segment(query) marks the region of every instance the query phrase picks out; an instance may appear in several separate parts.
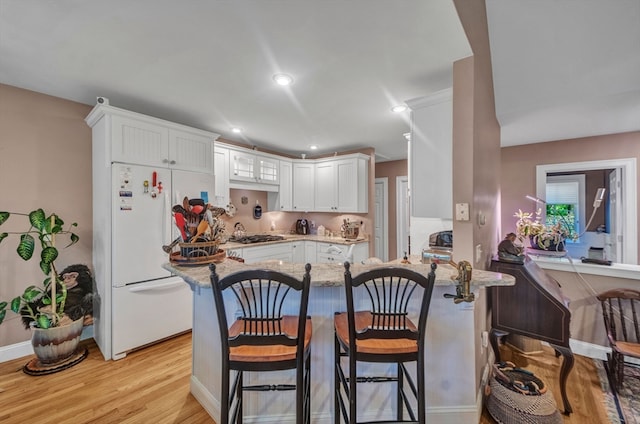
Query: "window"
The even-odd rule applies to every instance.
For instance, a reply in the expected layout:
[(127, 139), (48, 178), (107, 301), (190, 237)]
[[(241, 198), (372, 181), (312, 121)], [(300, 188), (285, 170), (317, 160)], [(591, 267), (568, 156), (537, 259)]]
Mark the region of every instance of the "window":
[(577, 235), (583, 233), (585, 203), (584, 205), (585, 175), (550, 175), (547, 177), (546, 190), (546, 207), (545, 224), (551, 226), (559, 223), (569, 231), (571, 235)]

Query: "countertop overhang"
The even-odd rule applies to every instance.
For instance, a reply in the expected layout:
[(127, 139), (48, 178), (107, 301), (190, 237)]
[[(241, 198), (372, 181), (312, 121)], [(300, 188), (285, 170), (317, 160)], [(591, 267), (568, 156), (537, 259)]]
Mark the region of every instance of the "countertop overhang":
[[(265, 269), (278, 271), (289, 274), (299, 279), (303, 277), (305, 270), (305, 264), (299, 263), (290, 263), (279, 261), (270, 261), (248, 264), (229, 259), (226, 259), (220, 263), (216, 264), (216, 271), (221, 278), (235, 272), (251, 269)], [(321, 264), (311, 264), (311, 286), (344, 286), (344, 264)], [(163, 268), (177, 275), (194, 287), (211, 287), (209, 265), (193, 266), (182, 266), (169, 263), (164, 263)], [(511, 286), (515, 284), (515, 278), (511, 275), (476, 269), (472, 270), (471, 286), (475, 288), (494, 286)], [(430, 264), (422, 264), (417, 256), (410, 256), (410, 264), (401, 264), (399, 260), (381, 264), (367, 264), (353, 263), (350, 268), (353, 275), (357, 275), (365, 271), (386, 266), (401, 266), (425, 275), (430, 272)], [(436, 285), (446, 286), (456, 284), (457, 269), (448, 264), (439, 264), (436, 273)]]

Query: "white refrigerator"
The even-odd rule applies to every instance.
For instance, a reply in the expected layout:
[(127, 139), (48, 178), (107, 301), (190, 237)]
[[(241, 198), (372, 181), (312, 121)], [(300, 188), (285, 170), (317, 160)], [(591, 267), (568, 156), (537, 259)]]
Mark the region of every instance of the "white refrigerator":
[(100, 231), (94, 222), (94, 237), (105, 238), (94, 245), (102, 246), (104, 251), (93, 252), (105, 260), (110, 268), (110, 290), (101, 290), (98, 325), (94, 330), (96, 341), (106, 359), (119, 359), (124, 357), (128, 351), (169, 337), (188, 330), (192, 328), (192, 295), (190, 287), (181, 278), (173, 276), (160, 266), (170, 259), (162, 248), (180, 235), (172, 220), (171, 208), (175, 204), (182, 204), (183, 197), (208, 199), (214, 192), (214, 178), (211, 174), (165, 169), (147, 166), (113, 163), (111, 167), (111, 193), (102, 195), (110, 212), (110, 219)]

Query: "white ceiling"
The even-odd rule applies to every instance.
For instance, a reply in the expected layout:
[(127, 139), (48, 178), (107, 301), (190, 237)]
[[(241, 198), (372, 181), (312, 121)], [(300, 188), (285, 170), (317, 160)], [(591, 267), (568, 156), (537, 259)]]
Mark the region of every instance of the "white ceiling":
[[(380, 161), (406, 158), (406, 142), (401, 134), (409, 132), (409, 114), (391, 114), (391, 106), (452, 86), (452, 62), (472, 54), (451, 0), (233, 0), (195, 0), (180, 2), (173, 0), (0, 0), (0, 82), (92, 105), (98, 95), (109, 98), (111, 105), (220, 133), (225, 138), (297, 155), (308, 152), (308, 145), (317, 144), (323, 153), (373, 146)], [(498, 117), (502, 127), (502, 144), (506, 145), (640, 129), (640, 0), (536, 0), (487, 0)], [(292, 74), (296, 82), (289, 88), (277, 87), (270, 78), (278, 71)], [(229, 130), (234, 125), (246, 129), (240, 137)]]
[(496, 111), (501, 127), (501, 144), (505, 146), (640, 130), (640, 0), (486, 0), (493, 71)]

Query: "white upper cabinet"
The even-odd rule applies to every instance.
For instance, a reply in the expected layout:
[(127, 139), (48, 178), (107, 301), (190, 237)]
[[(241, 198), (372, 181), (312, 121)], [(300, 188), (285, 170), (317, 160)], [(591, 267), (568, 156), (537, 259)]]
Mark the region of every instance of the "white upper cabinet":
[(270, 156), (255, 153), (249, 150), (242, 150), (230, 149), (230, 172), (229, 176), (230, 180), (252, 183), (279, 185), (279, 160)]
[(293, 211), (301, 212), (314, 211), (314, 195), (315, 165), (312, 161), (307, 160), (303, 161), (293, 161)]
[(172, 129), (169, 130), (169, 155), (168, 160), (171, 168), (197, 172), (202, 172), (209, 173), (213, 172), (213, 139), (189, 132)]
[(279, 188), (278, 192), (268, 192), (268, 207), (269, 211), (293, 211), (293, 166), (292, 161), (280, 159), (279, 164), (280, 162)]
[(215, 193), (213, 201), (213, 205), (219, 207), (226, 208), (229, 203), (230, 190), (229, 183), (229, 149), (223, 147), (218, 143), (214, 143), (214, 159)]
[(330, 160), (316, 163), (315, 172), (315, 211), (322, 212), (337, 212), (337, 197), (336, 199), (337, 184), (336, 161)]
[(411, 209), (411, 217), (453, 219), (453, 193), (452, 118), (452, 89), (446, 89), (425, 97), (407, 102), (411, 110), (411, 138), (409, 154), (409, 178)]
[(321, 212), (364, 213), (368, 212), (368, 189), (369, 185), (368, 174), (368, 156), (357, 154), (335, 159), (317, 161), (316, 165), (315, 186), (315, 211)]
[(97, 105), (91, 112), (86, 120), (91, 127), (102, 126), (104, 131), (111, 130), (111, 145), (105, 145), (107, 156), (111, 162), (119, 162), (208, 173), (213, 174), (214, 166), (213, 159), (213, 142), (219, 135), (137, 113), (105, 105)]

